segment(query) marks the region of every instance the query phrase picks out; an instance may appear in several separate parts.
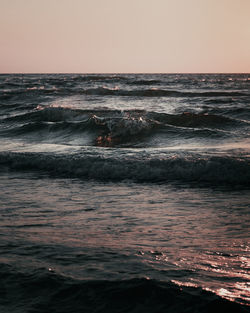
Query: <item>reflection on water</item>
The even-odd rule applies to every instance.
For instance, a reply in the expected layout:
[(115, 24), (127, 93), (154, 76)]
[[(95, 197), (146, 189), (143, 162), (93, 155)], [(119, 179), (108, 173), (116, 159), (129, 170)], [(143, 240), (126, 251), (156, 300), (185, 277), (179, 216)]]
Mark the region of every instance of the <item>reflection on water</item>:
[(218, 295), (233, 301), (236, 301), (243, 304), (246, 304), (250, 302), (250, 296), (249, 298), (250, 292), (250, 283), (242, 283), (238, 282), (234, 284), (233, 284), (226, 289), (225, 288), (221, 288), (215, 291)]
[(208, 189), (177, 188), (164, 185), (121, 183), (117, 184), (111, 183), (81, 182), (76, 180), (52, 179), (28, 176), (20, 177), (7, 175), (2, 175), (0, 184), (1, 192), (0, 202), (1, 206), (1, 248), (5, 252), (0, 255), (0, 260), (26, 267), (39, 266), (77, 278), (105, 279), (109, 278), (124, 279), (131, 277), (146, 277), (169, 281), (190, 286), (201, 286), (231, 300), (245, 303), (249, 302), (249, 290), (250, 276), (248, 272), (250, 260), (249, 255), (247, 219), (249, 207), (249, 191), (224, 191)]

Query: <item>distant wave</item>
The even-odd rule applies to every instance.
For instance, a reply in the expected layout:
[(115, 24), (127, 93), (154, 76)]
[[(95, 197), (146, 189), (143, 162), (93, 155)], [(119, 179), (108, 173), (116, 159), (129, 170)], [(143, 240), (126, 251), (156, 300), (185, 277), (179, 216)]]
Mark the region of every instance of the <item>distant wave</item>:
[(164, 82), (158, 79), (138, 79), (140, 80), (136, 79), (138, 80), (130, 80), (132, 81), (128, 80), (127, 83), (129, 85), (139, 85), (137, 86), (143, 85), (141, 86), (146, 85), (157, 85), (162, 83)]
[(23, 95), (27, 96), (26, 92), (31, 95), (39, 95), (37, 94), (46, 95), (77, 95), (77, 94), (101, 96), (111, 96), (134, 97), (185, 97), (189, 98), (198, 97), (207, 98), (216, 97), (232, 97), (249, 96), (249, 94), (245, 92), (233, 91), (205, 91), (201, 92), (193, 91), (184, 91), (160, 89), (156, 88), (146, 89), (137, 89), (129, 90), (117, 88), (100, 87), (92, 88), (86, 88), (72, 87), (65, 85), (64, 87), (60, 86), (55, 87), (35, 86), (30, 86), (25, 89), (23, 87), (14, 89), (7, 90), (1, 94), (0, 99), (4, 100), (8, 99), (12, 97)]
[(247, 94), (242, 92), (230, 91), (220, 91), (198, 92), (183, 92), (175, 90), (155, 89), (157, 88), (151, 89), (139, 89), (133, 90), (113, 89), (100, 87), (98, 88), (92, 88), (83, 90), (80, 92), (87, 95), (118, 96), (143, 97), (221, 97), (230, 96), (228, 97), (237, 96), (246, 96)]
[(74, 177), (78, 177), (84, 179), (94, 179), (104, 181), (115, 181), (132, 180), (136, 182), (163, 182), (167, 183), (172, 181), (185, 182), (205, 183), (215, 185), (219, 184), (232, 185), (243, 185), (249, 188), (250, 174), (250, 159), (246, 157), (206, 156), (190, 154), (169, 154), (168, 156), (156, 158), (145, 158), (141, 157), (136, 159), (131, 158), (109, 157), (80, 154), (68, 155), (58, 155), (46, 153), (26, 153), (2, 152), (0, 155), (0, 167), (7, 168), (15, 170), (38, 171), (46, 172), (53, 176)]
[(122, 76), (114, 74), (107, 75), (103, 74), (99, 75), (100, 74), (95, 74), (93, 75), (81, 75), (72, 77), (72, 80), (75, 81), (93, 82), (98, 81), (105, 81), (103, 82), (112, 81), (126, 81), (130, 79), (125, 76)]
[(173, 312), (177, 313), (190, 312), (208, 313), (219, 312), (234, 312), (241, 313), (248, 312), (247, 307), (227, 300), (219, 297), (212, 293), (199, 288), (180, 286), (170, 282), (164, 282), (139, 278), (113, 281), (107, 280), (77, 280), (43, 269), (38, 269), (29, 273), (24, 273), (11, 266), (1, 264), (0, 274), (1, 284), (1, 288), (0, 307), (3, 312), (33, 312), (42, 313), (53, 312), (57, 313), (80, 312), (100, 312), (104, 313), (131, 312)]

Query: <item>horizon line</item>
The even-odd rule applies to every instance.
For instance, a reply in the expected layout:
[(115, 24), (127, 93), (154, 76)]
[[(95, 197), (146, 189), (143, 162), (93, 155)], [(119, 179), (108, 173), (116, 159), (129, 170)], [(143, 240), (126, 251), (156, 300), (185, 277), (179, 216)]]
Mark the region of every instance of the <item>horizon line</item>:
[(212, 74), (217, 75), (222, 74), (234, 75), (241, 74), (250, 75), (250, 72), (4, 72), (0, 73), (0, 75), (11, 75), (9, 74), (18, 75), (44, 75), (55, 74), (82, 75), (115, 75), (119, 74), (126, 75), (163, 75), (161, 74), (170, 75), (182, 74), (199, 75), (199, 74), (206, 75)]

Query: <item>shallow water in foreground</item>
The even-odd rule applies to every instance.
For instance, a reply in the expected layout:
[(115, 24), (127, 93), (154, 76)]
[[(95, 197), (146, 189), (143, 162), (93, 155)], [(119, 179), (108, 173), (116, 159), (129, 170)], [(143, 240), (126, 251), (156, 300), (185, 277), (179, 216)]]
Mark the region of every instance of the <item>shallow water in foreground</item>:
[[(23, 280), (35, 284), (39, 294), (51, 284), (55, 280), (59, 291), (71, 283), (80, 293), (85, 283), (85, 288), (94, 288), (91, 284), (96, 281), (106, 285), (99, 287), (105, 295), (109, 294), (110, 281), (116, 282), (125, 293), (122, 298), (127, 296), (123, 288), (138, 288), (140, 284), (143, 294), (149, 288), (158, 288), (158, 284), (165, 282), (164, 287), (175, 293), (176, 286), (201, 287), (205, 290), (212, 291), (218, 295), (245, 304), (249, 302), (249, 281), (248, 264), (249, 248), (248, 244), (249, 228), (248, 220), (249, 208), (249, 191), (211, 189), (207, 188), (196, 188), (178, 185), (174, 186), (127, 183), (98, 183), (94, 181), (87, 182), (69, 179), (55, 179), (23, 173), (18, 175), (9, 173), (1, 176), (1, 191), (6, 190), (1, 197), (1, 263), (6, 265), (2, 269), (7, 277), (5, 284), (9, 294), (14, 293), (13, 299), (18, 312), (18, 300), (21, 296)], [(188, 289), (183, 297), (187, 300), (192, 292)], [(14, 291), (12, 285), (17, 286), (19, 278), (21, 286)], [(159, 299), (152, 299), (156, 310)], [(201, 293), (195, 302), (200, 303), (203, 297)], [(40, 294), (37, 301), (45, 301)], [(46, 296), (48, 301), (54, 290)], [(70, 291), (65, 297), (71, 299)], [(210, 295), (208, 303), (214, 299)], [(117, 289), (115, 284), (113, 292)]]
[(249, 312), (250, 295), (249, 256), (249, 212), (250, 202), (249, 79), (247, 75), (182, 75), (0, 75), (0, 215), (0, 312), (222, 312)]

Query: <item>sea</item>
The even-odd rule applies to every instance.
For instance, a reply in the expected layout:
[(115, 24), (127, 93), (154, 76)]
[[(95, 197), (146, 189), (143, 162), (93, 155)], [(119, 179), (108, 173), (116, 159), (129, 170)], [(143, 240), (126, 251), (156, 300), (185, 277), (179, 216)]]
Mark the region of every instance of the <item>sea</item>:
[(250, 119), (250, 74), (0, 74), (0, 313), (64, 313), (93, 312), (97, 313), (148, 312), (167, 313), (250, 312)]

